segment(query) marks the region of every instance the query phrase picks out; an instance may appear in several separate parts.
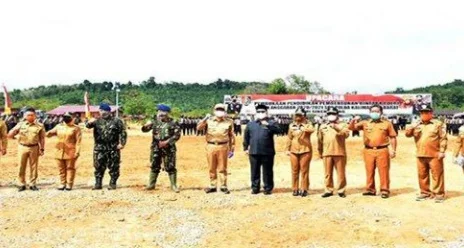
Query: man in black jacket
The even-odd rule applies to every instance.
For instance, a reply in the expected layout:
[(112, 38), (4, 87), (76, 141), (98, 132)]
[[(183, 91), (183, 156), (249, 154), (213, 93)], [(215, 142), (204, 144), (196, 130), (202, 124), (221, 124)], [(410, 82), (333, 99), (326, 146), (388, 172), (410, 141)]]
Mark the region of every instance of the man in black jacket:
[(249, 156), (251, 171), (252, 194), (258, 194), (260, 191), (260, 187), (261, 165), (263, 168), (264, 195), (270, 195), (274, 187), (273, 174), (273, 168), (275, 152), (273, 136), (281, 131), (277, 122), (269, 119), (267, 113), (267, 106), (263, 105), (256, 105), (256, 120), (248, 123), (245, 129), (243, 147), (244, 145), (244, 150)]

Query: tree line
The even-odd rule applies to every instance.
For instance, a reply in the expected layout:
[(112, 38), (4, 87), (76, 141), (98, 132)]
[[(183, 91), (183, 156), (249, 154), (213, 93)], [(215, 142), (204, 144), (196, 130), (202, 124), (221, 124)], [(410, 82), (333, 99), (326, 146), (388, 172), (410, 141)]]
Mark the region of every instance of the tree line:
[[(137, 84), (130, 81), (125, 83), (104, 81), (105, 82), (91, 82), (87, 80), (77, 84), (69, 85), (57, 85), (41, 86), (20, 90), (16, 89), (10, 92), (14, 108), (20, 108), (24, 106), (32, 106), (40, 110), (48, 111), (62, 105), (69, 105), (73, 104), (84, 105), (83, 95), (87, 90), (90, 94), (90, 102), (94, 105), (104, 102), (115, 105), (115, 89), (120, 88), (120, 102), (125, 114), (134, 115), (150, 115), (155, 112), (156, 104), (161, 103), (170, 104), (173, 108), (173, 113), (176, 117), (182, 113), (191, 116), (202, 116), (210, 111), (215, 104), (223, 101), (223, 95), (255, 94), (331, 94), (318, 82), (309, 80), (302, 76), (293, 74), (283, 78), (278, 78), (269, 82), (241, 82), (224, 79), (219, 79), (208, 84), (173, 82), (158, 82), (154, 76)], [(464, 109), (464, 82), (458, 79), (442, 85), (436, 85), (406, 90), (401, 87), (387, 93), (432, 93), (435, 109)], [(3, 95), (0, 95), (0, 102), (4, 102)]]

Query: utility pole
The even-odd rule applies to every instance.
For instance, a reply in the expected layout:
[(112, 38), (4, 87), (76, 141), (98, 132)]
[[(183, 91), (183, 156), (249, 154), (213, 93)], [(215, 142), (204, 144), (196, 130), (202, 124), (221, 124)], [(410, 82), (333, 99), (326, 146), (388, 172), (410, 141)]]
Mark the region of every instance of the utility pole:
[(120, 93), (119, 83), (116, 82), (115, 84), (116, 98), (116, 109), (117, 107), (116, 114), (117, 119), (119, 116), (119, 91)]

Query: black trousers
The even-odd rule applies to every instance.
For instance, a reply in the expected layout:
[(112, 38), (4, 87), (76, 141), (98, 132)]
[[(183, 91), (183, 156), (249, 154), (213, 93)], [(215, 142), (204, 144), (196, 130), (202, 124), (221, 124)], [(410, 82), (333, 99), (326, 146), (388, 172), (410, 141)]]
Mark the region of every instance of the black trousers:
[(272, 191), (274, 187), (274, 178), (273, 171), (274, 159), (274, 155), (250, 155), (249, 158), (251, 167), (251, 181), (252, 187), (251, 185), (252, 190), (256, 191), (260, 191), (261, 173), (261, 168), (262, 166), (262, 171), (264, 186), (264, 191)]

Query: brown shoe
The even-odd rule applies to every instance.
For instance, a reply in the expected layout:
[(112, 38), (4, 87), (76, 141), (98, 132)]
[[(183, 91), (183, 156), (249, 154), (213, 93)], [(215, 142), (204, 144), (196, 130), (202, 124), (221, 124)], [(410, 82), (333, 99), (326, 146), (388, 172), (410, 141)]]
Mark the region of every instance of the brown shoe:
[(361, 194), (364, 196), (376, 196), (376, 193), (368, 191)]

